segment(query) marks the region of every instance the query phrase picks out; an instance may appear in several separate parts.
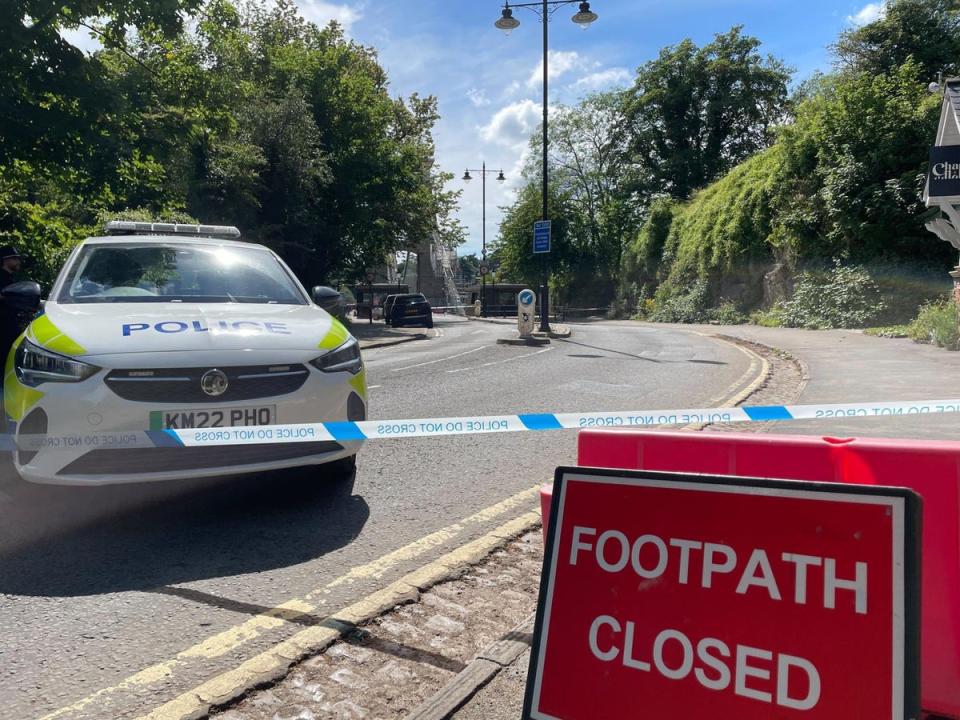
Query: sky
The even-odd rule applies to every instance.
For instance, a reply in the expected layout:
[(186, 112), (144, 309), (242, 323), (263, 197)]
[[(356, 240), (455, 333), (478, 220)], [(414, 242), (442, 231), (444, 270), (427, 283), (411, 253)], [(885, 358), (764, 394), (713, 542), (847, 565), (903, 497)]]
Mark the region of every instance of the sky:
[[(337, 19), (352, 39), (375, 48), (389, 76), (392, 95), (435, 95), (442, 118), (434, 130), (437, 166), (456, 175), (450, 187), (462, 190), (460, 220), (468, 228), (468, 240), (459, 253), (481, 252), (482, 232), (479, 172), (468, 186), (460, 180), (466, 168), (479, 169), (485, 160), (488, 169), (503, 170), (508, 180), (501, 185), (488, 175), (486, 236), (488, 249), (496, 237), (502, 207), (510, 204), (519, 185), (529, 137), (539, 124), (542, 98), (542, 40), (539, 16), (529, 9), (515, 8), (514, 15), (522, 24), (509, 35), (495, 28), (503, 0), (296, 0), (305, 18), (321, 24)], [(795, 83), (817, 72), (831, 69), (830, 46), (841, 31), (877, 19), (883, 12), (883, 1), (839, 0), (593, 0), (590, 7), (600, 18), (586, 30), (569, 21), (578, 8), (575, 3), (557, 8), (550, 21), (550, 103), (574, 104), (590, 92), (629, 86), (637, 68), (657, 56), (659, 49), (690, 37), (700, 46), (734, 25), (743, 25), (746, 33), (761, 39), (763, 52), (774, 55), (795, 70)], [(91, 43), (84, 33), (66, 33), (68, 40), (89, 50)]]

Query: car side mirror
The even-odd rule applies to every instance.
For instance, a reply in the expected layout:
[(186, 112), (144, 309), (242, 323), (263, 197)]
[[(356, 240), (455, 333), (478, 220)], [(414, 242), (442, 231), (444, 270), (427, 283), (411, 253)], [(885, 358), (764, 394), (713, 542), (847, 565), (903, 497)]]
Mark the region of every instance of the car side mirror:
[(20, 312), (35, 312), (41, 307), (41, 286), (37, 283), (33, 281), (20, 281), (9, 285), (0, 292), (5, 302), (10, 306)]
[(342, 314), (343, 306), (343, 299), (342, 294), (332, 288), (325, 286), (315, 286), (312, 290), (312, 297), (315, 303), (331, 315), (338, 316)]

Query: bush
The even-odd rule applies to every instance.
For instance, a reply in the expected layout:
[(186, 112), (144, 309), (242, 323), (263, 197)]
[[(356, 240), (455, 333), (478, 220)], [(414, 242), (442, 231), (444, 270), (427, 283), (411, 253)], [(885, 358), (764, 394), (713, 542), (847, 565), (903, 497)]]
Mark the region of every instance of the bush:
[(878, 288), (865, 268), (858, 266), (845, 266), (835, 259), (833, 268), (826, 272), (806, 272), (800, 275), (793, 298), (779, 304), (775, 311), (782, 324), (789, 327), (802, 327), (814, 329), (843, 328), (860, 328), (868, 325), (886, 309)]
[(783, 327), (783, 322), (777, 308), (766, 310), (757, 310), (750, 314), (748, 321), (762, 327)]
[(707, 321), (708, 283), (703, 279), (695, 281), (687, 291), (681, 294), (677, 294), (661, 299), (657, 299), (648, 319), (655, 322), (676, 323), (695, 323)]
[(929, 303), (922, 307), (917, 317), (908, 327), (908, 336), (915, 341), (932, 344), (951, 350), (960, 349), (960, 332), (958, 310), (956, 303), (952, 299), (943, 299)]
[(892, 338), (905, 338), (909, 337), (909, 325), (894, 325), (892, 326), (884, 326), (864, 329), (864, 334), (877, 337)]
[(744, 313), (740, 312), (732, 301), (724, 300), (718, 308), (712, 308), (707, 311), (708, 322), (724, 325), (739, 325), (747, 323), (749, 319)]

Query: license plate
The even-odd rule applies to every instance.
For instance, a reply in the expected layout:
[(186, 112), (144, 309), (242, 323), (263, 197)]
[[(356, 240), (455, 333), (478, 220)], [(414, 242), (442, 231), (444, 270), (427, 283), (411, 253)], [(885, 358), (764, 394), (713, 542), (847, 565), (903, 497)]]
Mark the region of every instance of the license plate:
[(406, 315), (415, 315), (419, 313), (419, 310), (415, 308), (411, 309), (406, 310)]
[(150, 430), (209, 428), (270, 425), (275, 423), (276, 406), (259, 406), (257, 407), (247, 407), (194, 410), (175, 410), (151, 411), (150, 416)]

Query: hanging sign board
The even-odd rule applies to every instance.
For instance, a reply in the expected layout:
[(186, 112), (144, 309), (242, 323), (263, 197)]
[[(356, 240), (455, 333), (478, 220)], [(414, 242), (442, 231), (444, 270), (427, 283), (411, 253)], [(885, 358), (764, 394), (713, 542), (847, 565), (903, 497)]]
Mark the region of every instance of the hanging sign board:
[(951, 198), (960, 197), (960, 145), (955, 146), (935, 146), (930, 149), (930, 159), (928, 173), (928, 198)]
[(919, 713), (919, 497), (907, 489), (614, 470), (561, 468), (557, 472), (523, 718), (539, 720), (597, 720), (601, 718), (710, 718), (714, 720), (766, 720), (770, 718), (913, 720)]

